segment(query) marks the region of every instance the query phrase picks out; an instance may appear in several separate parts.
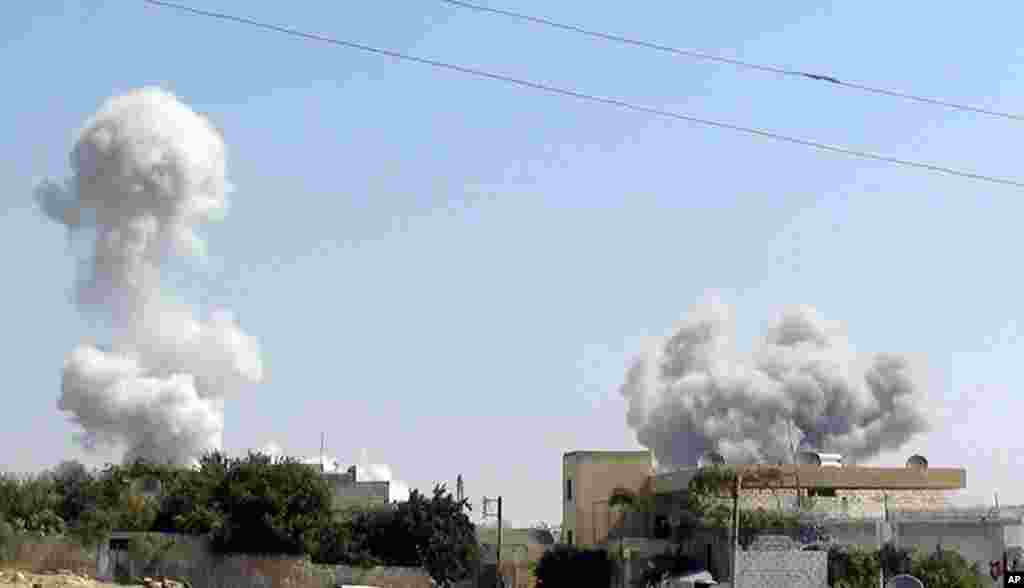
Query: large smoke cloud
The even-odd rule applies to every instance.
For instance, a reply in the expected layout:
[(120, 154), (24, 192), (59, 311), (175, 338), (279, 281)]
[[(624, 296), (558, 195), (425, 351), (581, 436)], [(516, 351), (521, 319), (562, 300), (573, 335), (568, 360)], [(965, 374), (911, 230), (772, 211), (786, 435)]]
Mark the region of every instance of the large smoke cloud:
[(864, 461), (884, 451), (898, 449), (916, 434), (929, 429), (909, 361), (896, 355), (857, 356), (839, 325), (825, 320), (810, 306), (788, 309), (768, 331), (762, 346), (750, 354), (741, 354), (733, 346), (731, 309), (714, 299), (699, 304), (675, 331), (633, 362), (621, 391), (628, 404), (628, 424), (636, 430), (638, 441), (652, 451), (661, 470), (691, 466), (706, 452), (720, 452), (730, 463), (789, 462), (799, 446), (842, 454), (848, 462)]
[(108, 100), (83, 127), (69, 159), (74, 175), (62, 184), (47, 181), (36, 189), (36, 199), (45, 215), (91, 241), (91, 249), (76, 283), (76, 301), (80, 308), (109, 321), (111, 341), (105, 348), (81, 344), (65, 362), (59, 406), (85, 431), (78, 438), (88, 449), (111, 448), (125, 450), (125, 458), (188, 464), (204, 452), (222, 447), (224, 398), (263, 377), (258, 342), (242, 332), (229, 312), (215, 310), (204, 320), (195, 317), (192, 309), (171, 299), (161, 288), (161, 270), (174, 256), (204, 256), (206, 246), (195, 230), (202, 223), (222, 218), (227, 209), (225, 146), (221, 135), (204, 116), (195, 113), (169, 93), (156, 88), (144, 88)]

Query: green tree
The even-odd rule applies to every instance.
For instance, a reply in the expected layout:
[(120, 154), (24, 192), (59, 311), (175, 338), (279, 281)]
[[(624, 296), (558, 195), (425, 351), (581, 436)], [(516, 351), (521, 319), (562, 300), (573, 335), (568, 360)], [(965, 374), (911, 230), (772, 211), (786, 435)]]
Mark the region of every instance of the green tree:
[(344, 520), (325, 525), (321, 530), (320, 563), (342, 564), (360, 567), (372, 567), (396, 560), (391, 551), (399, 551), (403, 549), (399, 544), (411, 541), (409, 537), (393, 531), (395, 512), (392, 506), (365, 508), (353, 508), (344, 513)]
[(642, 523), (642, 533), (645, 537), (651, 529), (651, 521), (656, 505), (653, 489), (649, 482), (637, 490), (621, 487), (615, 487), (608, 499), (609, 508), (622, 508), (628, 513), (632, 513), (640, 516)]
[(96, 506), (96, 494), (95, 479), (93, 475), (84, 465), (77, 461), (64, 461), (55, 468), (51, 475), (54, 485), (54, 490), (58, 496), (57, 513), (66, 521), (72, 525), (81, 518), (84, 513)]
[(223, 507), (215, 501), (215, 492), (225, 481), (231, 461), (221, 452), (211, 452), (202, 457), (197, 468), (170, 469), (157, 473), (163, 488), (163, 493), (153, 527), (155, 531), (203, 535), (215, 532), (223, 526), (225, 519)]
[(213, 531), (213, 547), (221, 552), (303, 554), (315, 552), (317, 539), (323, 527), (331, 518), (331, 494), (328, 484), (317, 471), (293, 459), (275, 459), (265, 455), (251, 453), (245, 458), (230, 460), (223, 479), (213, 491), (213, 500), (224, 513), (223, 523)]
[(353, 538), (352, 527), (349, 521), (331, 520), (321, 526), (317, 534), (315, 549), (310, 555), (313, 563), (331, 565), (344, 564), (365, 566), (366, 561), (362, 560), (355, 564), (351, 563), (352, 558), (349, 551), (353, 545)]
[[(733, 529), (733, 502), (736, 493), (737, 473), (735, 469), (725, 466), (711, 466), (699, 470), (688, 483), (683, 518), (694, 528)], [(741, 545), (749, 545), (757, 535), (768, 532), (785, 534), (791, 536), (798, 535), (808, 540), (819, 540), (825, 536), (824, 528), (806, 511), (811, 502), (805, 500), (798, 503), (796, 510), (772, 509), (739, 509), (739, 541)], [(774, 491), (783, 486), (783, 469), (769, 465), (744, 474), (744, 484), (751, 483)]]
[(52, 477), (48, 475), (18, 477), (0, 473), (0, 518), (5, 519), (15, 532), (42, 535), (54, 535), (64, 533), (67, 523), (58, 515), (59, 497), (55, 491)]
[(415, 489), (411, 492), (408, 500), (397, 505), (392, 526), (391, 541), (403, 536), (413, 541), (403, 541), (393, 555), (397, 561), (389, 562), (398, 565), (419, 565), (424, 567), (438, 585), (445, 588), (471, 575), (480, 553), (475, 527), (467, 513), (472, 509), (467, 499), (457, 501), (443, 484), (434, 487), (432, 498), (428, 498)]

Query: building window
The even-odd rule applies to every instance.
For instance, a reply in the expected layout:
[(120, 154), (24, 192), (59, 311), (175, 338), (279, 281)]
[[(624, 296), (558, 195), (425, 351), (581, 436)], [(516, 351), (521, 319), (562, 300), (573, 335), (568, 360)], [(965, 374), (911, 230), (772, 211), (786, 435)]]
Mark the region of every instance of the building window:
[(808, 490), (808, 497), (823, 497), (832, 498), (836, 497), (836, 490), (832, 488), (813, 488)]
[(573, 502), (573, 485), (571, 479), (566, 479), (566, 502)]
[(654, 527), (654, 539), (668, 539), (671, 535), (671, 529), (668, 518), (663, 516), (659, 516), (655, 518)]
[(567, 538), (567, 544), (569, 545), (573, 545), (573, 539), (574, 539), (572, 530), (568, 530), (566, 538)]

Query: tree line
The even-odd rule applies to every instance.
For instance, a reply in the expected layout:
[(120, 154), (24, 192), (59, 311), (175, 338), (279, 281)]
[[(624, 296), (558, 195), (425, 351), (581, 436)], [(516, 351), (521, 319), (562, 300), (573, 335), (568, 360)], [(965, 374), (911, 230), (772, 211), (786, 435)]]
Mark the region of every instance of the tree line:
[(407, 502), (335, 512), (329, 485), (316, 469), (291, 458), (276, 458), (258, 453), (233, 458), (216, 451), (203, 456), (196, 467), (178, 467), (141, 461), (91, 471), (79, 462), (64, 462), (54, 469), (35, 476), (0, 475), (0, 536), (14, 534), (69, 537), (86, 546), (95, 546), (113, 531), (178, 533), (207, 536), (213, 549), (219, 553), (286, 554), (309, 557), (316, 563), (367, 566), (380, 565), (423, 566), (442, 587), (469, 575), (480, 555), (468, 500), (458, 501), (440, 484), (428, 496), (413, 489)]

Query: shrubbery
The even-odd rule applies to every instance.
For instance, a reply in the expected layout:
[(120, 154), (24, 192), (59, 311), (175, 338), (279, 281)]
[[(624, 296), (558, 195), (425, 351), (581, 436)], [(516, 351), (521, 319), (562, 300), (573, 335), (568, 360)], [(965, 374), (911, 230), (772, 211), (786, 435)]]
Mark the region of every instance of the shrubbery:
[[(441, 587), (468, 576), (479, 554), (474, 527), (468, 516), (469, 502), (458, 502), (440, 485), (429, 498), (414, 490), (407, 502), (374, 509), (351, 511), (341, 518), (332, 510), (330, 489), (325, 479), (314, 469), (291, 459), (277, 459), (254, 453), (242, 458), (230, 458), (214, 452), (201, 459), (198, 468), (179, 468), (139, 462), (126, 466), (112, 465), (99, 472), (90, 472), (78, 463), (66, 463), (43, 475), (27, 478), (0, 475), (0, 559), (11, 536), (70, 536), (84, 545), (93, 546), (113, 530), (179, 533), (208, 536), (215, 550), (226, 553), (309, 555), (314, 562), (365, 566), (380, 565), (424, 566)], [(137, 557), (147, 561), (159, 555), (161, 545), (140, 545)]]
[(880, 550), (844, 547), (830, 549), (828, 566), (829, 584), (832, 588), (877, 588), (880, 570), (884, 567), (886, 578), (899, 574), (910, 574), (916, 576), (929, 588), (980, 588), (985, 585), (985, 580), (976, 562), (971, 564), (957, 552), (945, 549), (932, 552), (921, 552), (897, 548), (887, 544)]

